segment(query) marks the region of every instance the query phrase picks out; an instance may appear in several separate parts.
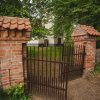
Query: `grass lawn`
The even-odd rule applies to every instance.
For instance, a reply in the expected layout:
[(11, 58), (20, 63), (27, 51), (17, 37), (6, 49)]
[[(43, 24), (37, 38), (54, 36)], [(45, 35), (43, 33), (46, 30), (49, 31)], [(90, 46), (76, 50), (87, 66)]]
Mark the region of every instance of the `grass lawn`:
[(47, 56), (47, 59), (51, 59), (50, 58), (58, 60), (62, 58), (63, 48), (62, 46), (58, 46), (54, 47), (53, 46), (45, 47), (30, 47), (32, 46), (28, 47), (28, 55), (30, 56), (31, 54), (31, 57), (38, 58), (38, 56), (41, 60), (42, 56), (44, 60)]
[(100, 63), (97, 63), (95, 68), (94, 71), (96, 73), (100, 73)]

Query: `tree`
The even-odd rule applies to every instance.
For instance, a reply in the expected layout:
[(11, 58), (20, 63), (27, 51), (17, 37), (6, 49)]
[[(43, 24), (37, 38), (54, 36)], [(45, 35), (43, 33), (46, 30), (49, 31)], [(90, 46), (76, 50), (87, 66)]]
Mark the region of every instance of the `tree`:
[(22, 4), (20, 0), (0, 0), (0, 15), (3, 16), (16, 16), (21, 17), (21, 13), (22, 9), (21, 11), (22, 7)]
[(32, 30), (31, 36), (35, 37), (35, 36), (39, 37), (43, 37), (45, 35), (49, 33), (50, 32), (46, 29), (45, 28), (42, 24), (42, 23), (46, 22), (49, 18), (49, 14), (50, 0), (0, 0), (0, 15), (3, 16), (12, 16), (29, 18), (31, 20)]
[(50, 14), (51, 11), (50, 8), (51, 10), (51, 0), (33, 0), (29, 3), (31, 3), (30, 11), (32, 12), (30, 12), (32, 16), (34, 19), (32, 21), (32, 25), (34, 28), (32, 31), (32, 36), (35, 37), (33, 36), (38, 36), (38, 38), (43, 37), (48, 34), (49, 34), (48, 28), (47, 30), (44, 26), (44, 24), (45, 24), (49, 21), (50, 17), (51, 12)]
[(100, 1), (98, 0), (55, 0), (53, 1), (54, 9), (54, 13), (55, 19), (54, 24), (55, 22), (54, 26), (54, 30), (55, 34), (61, 34), (59, 35), (66, 34), (68, 36), (70, 36), (71, 32), (72, 32), (73, 24), (83, 24), (92, 26), (98, 30), (100, 31)]

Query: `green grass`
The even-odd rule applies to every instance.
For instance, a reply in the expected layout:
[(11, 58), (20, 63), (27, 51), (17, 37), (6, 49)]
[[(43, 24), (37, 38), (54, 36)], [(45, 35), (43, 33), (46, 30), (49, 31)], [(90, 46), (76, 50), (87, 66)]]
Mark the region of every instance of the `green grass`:
[(94, 71), (96, 73), (100, 73), (100, 63), (97, 63), (95, 68)]
[[(33, 57), (38, 58), (38, 55), (40, 59), (42, 56), (42, 54), (44, 59), (45, 58), (47, 57), (47, 59), (50, 59), (51, 56), (52, 59), (56, 59), (57, 60), (61, 58), (62, 56), (62, 47), (55, 47), (57, 48), (53, 47), (35, 47), (35, 50), (34, 47), (28, 47), (28, 55), (30, 56), (31, 55)], [(43, 54), (41, 53), (43, 52)], [(39, 52), (38, 53), (38, 51), (39, 51)], [(43, 51), (42, 51), (42, 50), (43, 50)]]

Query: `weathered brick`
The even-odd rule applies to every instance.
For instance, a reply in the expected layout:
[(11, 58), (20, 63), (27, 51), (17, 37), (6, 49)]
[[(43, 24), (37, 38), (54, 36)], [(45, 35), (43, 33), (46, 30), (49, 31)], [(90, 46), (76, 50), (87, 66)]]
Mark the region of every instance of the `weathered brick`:
[[(5, 31), (1, 31), (2, 28), (0, 28), (0, 73), (2, 77), (1, 78), (2, 83), (4, 88), (9, 87), (10, 85), (10, 80), (11, 80), (11, 85), (14, 85), (21, 82), (22, 84), (23, 82), (23, 69), (22, 54), (22, 45), (23, 41), (25, 43), (30, 39), (25, 36), (27, 35), (23, 36), (22, 37), (23, 32), (18, 30), (13, 29), (11, 30), (9, 29), (8, 31), (8, 27), (7, 29), (2, 29)], [(9, 76), (10, 74), (10, 78), (11, 78), (9, 81)], [(9, 69), (10, 69), (10, 73), (9, 73)], [(28, 36), (30, 33), (29, 31)], [(6, 23), (5, 27), (7, 25)], [(9, 32), (9, 35), (8, 33)], [(25, 33), (26, 35), (26, 32)]]
[[(86, 54), (84, 60), (84, 66), (85, 70), (92, 69), (95, 67), (95, 66), (96, 61), (95, 63), (96, 59), (95, 60), (96, 53), (96, 44), (95, 35), (93, 38), (92, 34), (90, 37), (89, 33), (87, 36), (87, 32), (85, 32), (81, 29), (82, 28), (77, 26), (72, 34), (73, 37), (74, 45), (78, 45), (81, 44), (85, 45), (85, 52)], [(92, 39), (91, 37), (92, 35)]]

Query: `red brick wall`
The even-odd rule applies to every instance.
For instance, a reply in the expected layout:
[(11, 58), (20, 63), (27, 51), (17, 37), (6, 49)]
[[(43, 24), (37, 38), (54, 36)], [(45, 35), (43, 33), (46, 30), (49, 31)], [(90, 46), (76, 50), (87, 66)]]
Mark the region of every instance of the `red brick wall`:
[(85, 45), (86, 56), (85, 57), (85, 63), (84, 67), (90, 69), (94, 68), (95, 67), (96, 59), (95, 60), (96, 52), (96, 41), (92, 40), (88, 41), (90, 40), (88, 40)]
[[(85, 45), (85, 53), (86, 53), (84, 61), (84, 68), (87, 70), (94, 69), (96, 61), (95, 56), (96, 58), (96, 41), (92, 39), (88, 39), (90, 38), (79, 41), (74, 41), (74, 45), (75, 43), (74, 47), (76, 45), (81, 45), (79, 44), (83, 45), (81, 44)], [(77, 37), (76, 36), (76, 38), (77, 38)]]
[[(22, 58), (22, 42), (18, 41), (0, 41), (0, 60), (1, 64), (0, 64), (2, 76), (2, 84), (5, 85), (10, 85), (10, 83), (12, 84), (22, 82), (23, 80), (23, 73)], [(9, 74), (9, 70), (10, 68), (10, 72)], [(9, 76), (10, 73), (10, 78)]]
[(22, 52), (22, 44), (27, 42), (29, 39), (30, 38), (31, 24), (29, 20), (29, 19), (13, 17), (1, 16), (0, 19), (0, 85), (2, 85), (4, 87), (8, 87), (8, 86), (16, 84), (21, 82), (22, 84), (23, 82), (23, 69)]
[(87, 70), (93, 70), (95, 66), (96, 62), (96, 37), (100, 36), (99, 32), (94, 29), (93, 27), (84, 25), (77, 25), (74, 30), (72, 34), (72, 37), (75, 45), (77, 45), (81, 44), (85, 45), (85, 51), (86, 53), (84, 61), (84, 68)]

